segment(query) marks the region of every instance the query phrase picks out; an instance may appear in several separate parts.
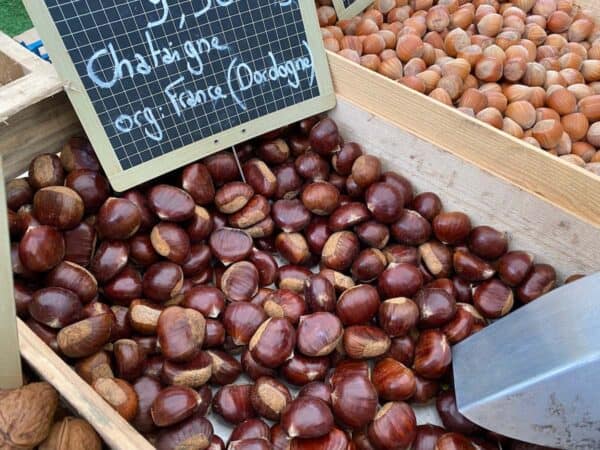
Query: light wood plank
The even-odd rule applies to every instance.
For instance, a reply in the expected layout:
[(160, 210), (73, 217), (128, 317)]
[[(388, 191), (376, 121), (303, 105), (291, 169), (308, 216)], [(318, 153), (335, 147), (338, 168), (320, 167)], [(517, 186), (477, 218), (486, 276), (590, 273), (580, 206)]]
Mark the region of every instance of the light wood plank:
[(600, 178), (586, 170), (567, 163), (547, 153), (475, 119), (467, 116), (455, 109), (439, 103), (390, 79), (355, 64), (333, 53), (329, 53), (329, 57), (336, 93), (370, 112), (375, 112), (380, 116), (418, 137), (434, 144), (488, 171), (506, 179), (590, 223), (600, 226)]
[(149, 450), (155, 448), (145, 439), (110, 406), (63, 361), (30, 330), (25, 323), (18, 319), (18, 326), (21, 352), (23, 357), (32, 368), (57, 389), (66, 402), (83, 418), (90, 422), (106, 443), (112, 448), (118, 450)]
[(10, 389), (20, 387), (22, 383), (21, 361), (19, 351), (19, 343), (17, 333), (15, 304), (13, 294), (13, 277), (10, 260), (10, 244), (6, 206), (5, 185), (0, 157), (0, 287), (1, 291), (0, 300), (0, 389)]
[(392, 123), (358, 107), (343, 98), (338, 98), (338, 107), (330, 114), (338, 123), (344, 140), (359, 142), (367, 152), (378, 155), (388, 169), (395, 170), (409, 178), (418, 192), (429, 191), (436, 192), (441, 198), (446, 210), (465, 211), (475, 224), (487, 224), (508, 232), (511, 240), (511, 248), (527, 250), (535, 255), (537, 261), (552, 264), (563, 278), (574, 273), (589, 274), (600, 270), (600, 229), (581, 220), (505, 180), (501, 179), (426, 141), (419, 139), (412, 134), (397, 127)]
[(593, 14), (596, 19), (600, 21), (600, 1), (596, 0), (577, 0), (575, 3), (586, 9), (590, 10)]

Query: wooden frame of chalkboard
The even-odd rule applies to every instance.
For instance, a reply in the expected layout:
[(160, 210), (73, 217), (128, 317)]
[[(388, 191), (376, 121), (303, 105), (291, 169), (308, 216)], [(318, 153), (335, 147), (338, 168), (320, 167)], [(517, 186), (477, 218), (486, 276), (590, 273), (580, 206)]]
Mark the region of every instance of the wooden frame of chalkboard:
[[(116, 142), (124, 136), (113, 116), (110, 120), (114, 127), (107, 126), (106, 118), (110, 113), (116, 115), (122, 111), (113, 112), (109, 109), (104, 110), (96, 108), (100, 89), (90, 89), (90, 77), (81, 75), (89, 62), (85, 59), (74, 61), (74, 51), (82, 53), (93, 54), (99, 48), (108, 48), (107, 58), (117, 53), (111, 53), (105, 38), (110, 36), (99, 33), (98, 42), (85, 42), (87, 47), (80, 49), (72, 44), (68, 45), (64, 37), (69, 35), (72, 23), (68, 23), (67, 33), (64, 26), (68, 19), (56, 20), (61, 17), (63, 12), (56, 13), (56, 8), (70, 7), (72, 14), (75, 7), (88, 8), (87, 16), (91, 17), (92, 27), (96, 24), (96, 17), (88, 12), (95, 8), (103, 8), (106, 3), (86, 2), (75, 6), (76, 1), (63, 2), (59, 6), (57, 1), (24, 0), (25, 5), (41, 36), (58, 72), (65, 83), (66, 90), (87, 134), (114, 189), (118, 191), (122, 191), (169, 172), (205, 156), (230, 147), (236, 144), (301, 119), (334, 108), (336, 100), (327, 63), (326, 55), (323, 46), (315, 6), (312, 1), (292, 0), (275, 1), (267, 7), (265, 3), (255, 4), (243, 2), (233, 6), (249, 8), (253, 11), (263, 8), (286, 7), (293, 8), (293, 24), (284, 23), (277, 33), (283, 34), (282, 43), (278, 48), (283, 48), (282, 55), (286, 52), (286, 40), (290, 42), (290, 36), (297, 39), (301, 35), (305, 55), (301, 55), (304, 61), (310, 61), (311, 65), (302, 67), (308, 75), (295, 73), (289, 77), (297, 76), (295, 80), (287, 80), (288, 85), (292, 86), (292, 82), (300, 79), (299, 88), (291, 94), (285, 94), (286, 90), (277, 87), (273, 81), (273, 92), (269, 91), (270, 87), (263, 88), (272, 81), (267, 80), (267, 75), (263, 75), (265, 82), (261, 86), (257, 81), (256, 74), (259, 70), (270, 76), (270, 66), (267, 66), (267, 60), (273, 62), (272, 67), (277, 70), (289, 63), (292, 59), (287, 59), (276, 65), (276, 58), (269, 50), (268, 57), (266, 47), (271, 48), (272, 40), (266, 45), (262, 55), (263, 67), (253, 67), (249, 80), (250, 85), (254, 76), (254, 85), (249, 92), (253, 95), (250, 99), (254, 105), (258, 104), (262, 101), (266, 104), (267, 108), (261, 106), (255, 110), (264, 112), (256, 113), (248, 120), (236, 123), (213, 132), (214, 117), (218, 117), (218, 125), (223, 125), (227, 120), (230, 125), (236, 121), (236, 114), (228, 114), (233, 109), (210, 110), (212, 103), (205, 108), (208, 103), (200, 103), (198, 108), (194, 107), (186, 111), (187, 117), (180, 121), (172, 111), (173, 108), (178, 109), (175, 96), (169, 97), (163, 90), (156, 96), (156, 90), (152, 90), (149, 94), (139, 96), (156, 107), (157, 114), (154, 122), (158, 123), (161, 119), (162, 109), (158, 113), (158, 99), (167, 107), (171, 108), (165, 123), (169, 125), (164, 134), (165, 138), (165, 147), (161, 147), (163, 143), (158, 144), (155, 152), (149, 143), (146, 147), (146, 141), (154, 145), (153, 141), (136, 138), (131, 138), (132, 143), (119, 147)], [(232, 20), (228, 17), (223, 18), (223, 27), (220, 23), (214, 24), (222, 18), (216, 14), (222, 14), (226, 17), (226, 9), (223, 5), (228, 6), (237, 3), (233, 0), (214, 2), (207, 0), (202, 4), (207, 5), (213, 4), (212, 8), (219, 11), (208, 11), (207, 15), (213, 12), (213, 21), (199, 24), (193, 23), (188, 27), (181, 29), (185, 18), (183, 13), (180, 21), (176, 11), (161, 27), (169, 25), (178, 33), (175, 37), (183, 41), (184, 37), (178, 36), (184, 32), (195, 35), (202, 35), (198, 28), (206, 26), (212, 31), (218, 29), (213, 36), (224, 36), (231, 30), (226, 26), (231, 26)], [(135, 37), (143, 39), (148, 32), (145, 27), (150, 25), (147, 11), (142, 10), (153, 5), (163, 5), (166, 14), (168, 4), (182, 4), (181, 8), (188, 7), (194, 2), (180, 2), (161, 0), (146, 2), (139, 0), (129, 0), (125, 2), (120, 2), (113, 8), (120, 8), (124, 5), (131, 8), (131, 11), (142, 11), (148, 23), (132, 31), (130, 27), (125, 27), (126, 38), (121, 39), (129, 39), (132, 55), (135, 48), (133, 43)], [(136, 133), (143, 138), (148, 138), (150, 125), (141, 123), (145, 118), (141, 108), (131, 106), (125, 115), (127, 119), (126, 125), (135, 128), (130, 134)], [(137, 91), (136, 79), (144, 78), (139, 73), (133, 75), (129, 69), (129, 75), (119, 79), (119, 85), (129, 82), (131, 87), (124, 96), (120, 94), (111, 99), (112, 103), (117, 105), (117, 110), (123, 104), (130, 106), (127, 102), (130, 98), (128, 92)], [(229, 86), (229, 72), (223, 70), (223, 72), (203, 73), (201, 78), (191, 77), (191, 83), (203, 82), (207, 85), (209, 77), (216, 79), (219, 74), (223, 79), (222, 85)], [(170, 50), (172, 34), (157, 37), (162, 40), (160, 45), (165, 45), (159, 50)], [(200, 139), (194, 138), (200, 128), (196, 125), (203, 119), (202, 125), (208, 124), (210, 134), (204, 132)], [(150, 52), (152, 45), (144, 42), (150, 50), (145, 56), (151, 63), (154, 54)], [(180, 68), (177, 72), (166, 72), (172, 79), (176, 79), (182, 72)], [(178, 133), (182, 124), (186, 126), (189, 134)], [(89, 32), (89, 24), (83, 23), (83, 32)], [(231, 98), (237, 100), (234, 89), (230, 88)], [(160, 79), (153, 71), (152, 76), (165, 84), (164, 79)], [(78, 9), (73, 15), (81, 22), (79, 14)], [(71, 42), (76, 40), (77, 35), (73, 32), (71, 36)], [(240, 58), (249, 67), (254, 60), (247, 61)], [(213, 54), (220, 57), (216, 51), (207, 56), (214, 59)], [(298, 67), (300, 56), (293, 60)], [(109, 26), (112, 32), (113, 22), (103, 24)], [(219, 38), (211, 43), (218, 47)], [(251, 47), (250, 55), (254, 56), (253, 51), (258, 47)], [(212, 64), (212, 60), (207, 59), (205, 66)], [(185, 55), (184, 51), (185, 45), (181, 45), (181, 53)], [(188, 89), (188, 92), (199, 94), (196, 90)], [(168, 66), (177, 69), (179, 63)], [(238, 85), (242, 86), (241, 79), (238, 74)], [(226, 45), (229, 41), (223, 38), (222, 43)], [(250, 24), (257, 33), (257, 26)], [(222, 102), (234, 102), (228, 98)], [(211, 42), (209, 37), (202, 42)], [(234, 49), (238, 42), (235, 36)], [(244, 16), (241, 20), (248, 20), (248, 16)], [(158, 34), (163, 28), (156, 28)], [(164, 71), (164, 67), (158, 67), (156, 72), (160, 69)], [(224, 69), (227, 61), (220, 66)], [(95, 47), (89, 44), (102, 44)], [(289, 35), (284, 33), (290, 28)], [(123, 66), (119, 62), (115, 67)], [(134, 70), (138, 70), (139, 66), (134, 66)], [(139, 62), (132, 58), (136, 65)], [(290, 73), (298, 69), (290, 69)], [(175, 9), (171, 5), (171, 12)], [(177, 22), (181, 22), (178, 29)], [(277, 82), (283, 84), (285, 80)], [(245, 21), (242, 26), (247, 26)], [(58, 30), (61, 26), (62, 33)], [(238, 33), (239, 29), (232, 32)], [(138, 19), (138, 15), (132, 18)], [(117, 24), (123, 28), (123, 24)], [(135, 45), (139, 45), (136, 39)], [(273, 71), (274, 76), (278, 73)], [(210, 102), (215, 99), (209, 98)], [(118, 115), (117, 120), (122, 116)], [(168, 134), (168, 130), (173, 130)]]
[(333, 0), (333, 4), (336, 11), (337, 15), (340, 20), (348, 19), (353, 17), (360, 13), (374, 2), (374, 0)]

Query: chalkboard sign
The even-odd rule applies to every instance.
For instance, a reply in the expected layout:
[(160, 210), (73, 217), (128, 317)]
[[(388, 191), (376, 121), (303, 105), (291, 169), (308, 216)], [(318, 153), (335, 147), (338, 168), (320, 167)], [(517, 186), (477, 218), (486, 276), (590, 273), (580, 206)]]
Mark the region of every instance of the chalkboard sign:
[(334, 7), (336, 11), (337, 15), (339, 19), (348, 19), (353, 17), (360, 13), (369, 6), (373, 3), (373, 0), (333, 0)]
[(59, 73), (67, 83), (67, 92), (114, 188), (124, 190), (209, 154), (268, 131), (334, 107), (335, 98), (313, 3), (308, 0), (45, 0), (25, 0), (26, 6)]

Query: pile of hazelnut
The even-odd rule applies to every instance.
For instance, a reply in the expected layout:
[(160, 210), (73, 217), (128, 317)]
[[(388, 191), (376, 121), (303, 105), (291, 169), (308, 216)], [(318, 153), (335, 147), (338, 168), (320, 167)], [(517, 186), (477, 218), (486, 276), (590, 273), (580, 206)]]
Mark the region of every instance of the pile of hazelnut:
[(331, 0), (317, 0), (318, 15), (325, 47), (363, 66), (380, 73), (449, 106), (454, 106), (464, 113), (558, 156), (562, 159), (600, 175), (600, 102), (600, 26), (594, 22), (592, 14), (582, 9), (572, 0), (379, 0), (361, 15), (348, 20), (338, 20)]
[(0, 448), (7, 450), (20, 450), (36, 448), (40, 450), (102, 450), (102, 443), (98, 435), (88, 422), (82, 419), (70, 416), (60, 403), (58, 393), (48, 382), (33, 382), (17, 389), (0, 390)]
[[(73, 138), (58, 156), (46, 153), (32, 160), (27, 177), (10, 181), (7, 186), (16, 305), (25, 322), (112, 406), (160, 449), (223, 449), (229, 437), (228, 449), (353, 449), (401, 450), (498, 449), (499, 441), (511, 450), (527, 448), (479, 428), (458, 413), (452, 387), (451, 346), (485, 327), (489, 320), (507, 315), (515, 306), (533, 301), (556, 285), (556, 273), (550, 265), (534, 263), (532, 254), (509, 249), (506, 234), (487, 226), (474, 226), (463, 212), (444, 211), (440, 198), (432, 192), (414, 193), (410, 182), (400, 174), (384, 171), (378, 157), (365, 154), (357, 143), (344, 142), (331, 118), (309, 118), (236, 147), (242, 173), (232, 152), (221, 152), (121, 195), (112, 192), (87, 141)], [(411, 405), (436, 400), (443, 426), (418, 425)], [(209, 409), (234, 427), (231, 436), (217, 437), (207, 416)], [(294, 399), (290, 385), (300, 388)], [(242, 373), (253, 382), (241, 382)]]

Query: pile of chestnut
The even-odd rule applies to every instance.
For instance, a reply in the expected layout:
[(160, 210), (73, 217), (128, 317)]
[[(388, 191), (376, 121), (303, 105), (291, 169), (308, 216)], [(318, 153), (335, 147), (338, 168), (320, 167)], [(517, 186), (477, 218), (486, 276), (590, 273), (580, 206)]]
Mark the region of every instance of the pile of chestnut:
[[(529, 303), (556, 286), (556, 273), (550, 265), (535, 263), (532, 254), (508, 250), (507, 235), (488, 226), (473, 226), (467, 214), (444, 210), (440, 198), (432, 192), (415, 193), (409, 181), (397, 173), (384, 171), (378, 158), (364, 153), (358, 144), (343, 141), (333, 120), (310, 118), (236, 147), (242, 173), (232, 152), (221, 152), (121, 195), (112, 191), (87, 140), (73, 138), (58, 155), (44, 154), (32, 160), (27, 178), (15, 179), (7, 184), (14, 291), (18, 313), (41, 339), (70, 363), (103, 399), (160, 449), (222, 449), (226, 446), (206, 417), (209, 409), (234, 427), (227, 449), (244, 449), (473, 450), (533, 448), (483, 430), (459, 414), (452, 389), (451, 347), (523, 303)], [(422, 404), (434, 400), (445, 428), (417, 424), (411, 404)], [(294, 399), (289, 385), (300, 388)], [(243, 373), (253, 382), (240, 381)]]

